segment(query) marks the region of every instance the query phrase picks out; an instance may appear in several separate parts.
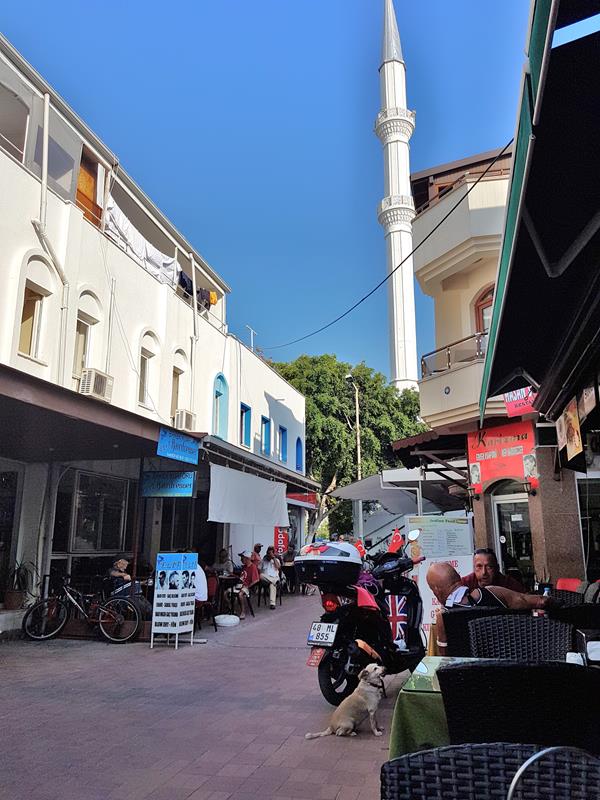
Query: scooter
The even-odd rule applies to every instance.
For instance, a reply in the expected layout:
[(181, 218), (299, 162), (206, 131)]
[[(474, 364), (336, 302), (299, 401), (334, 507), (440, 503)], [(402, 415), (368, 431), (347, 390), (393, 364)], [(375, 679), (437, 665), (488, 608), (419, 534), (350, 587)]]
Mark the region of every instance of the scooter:
[(396, 674), (408, 669), (412, 672), (425, 655), (424, 637), (421, 630), (422, 614), (422, 601), (417, 584), (404, 575), (424, 558), (412, 560), (406, 553), (409, 543), (416, 541), (420, 533), (416, 530), (409, 532), (406, 543), (401, 552), (380, 554), (375, 560), (370, 576), (361, 575), (352, 585), (341, 580), (345, 571), (347, 577), (352, 545), (345, 544), (346, 561), (331, 554), (336, 548), (331, 546), (317, 547), (312, 560), (310, 550), (298, 559), (312, 564), (309, 582), (316, 584), (320, 591), (324, 613), (319, 621), (312, 624), (307, 641), (312, 650), (307, 664), (318, 667), (319, 687), (325, 699), (333, 705), (338, 705), (358, 686), (358, 674), (368, 663), (377, 662), (384, 665), (388, 674)]

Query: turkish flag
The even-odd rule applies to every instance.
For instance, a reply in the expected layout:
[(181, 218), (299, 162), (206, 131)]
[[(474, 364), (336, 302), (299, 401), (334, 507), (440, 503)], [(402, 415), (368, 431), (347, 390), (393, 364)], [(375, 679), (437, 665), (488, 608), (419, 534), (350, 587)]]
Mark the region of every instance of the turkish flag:
[(366, 556), (366, 551), (364, 546), (362, 540), (358, 540), (355, 542), (355, 546), (359, 553), (362, 559)]
[(395, 528), (393, 534), (389, 544), (388, 552), (394, 553), (399, 551), (403, 545), (403, 537), (398, 528)]

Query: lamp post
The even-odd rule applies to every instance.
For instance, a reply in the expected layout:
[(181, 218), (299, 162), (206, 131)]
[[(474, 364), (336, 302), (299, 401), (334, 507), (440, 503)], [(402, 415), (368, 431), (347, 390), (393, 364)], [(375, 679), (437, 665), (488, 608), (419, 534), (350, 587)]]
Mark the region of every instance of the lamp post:
[[(353, 386), (355, 397), (355, 421), (356, 439), (357, 461), (357, 478), (359, 482), (362, 478), (361, 453), (360, 430), (360, 416), (359, 393), (358, 387), (351, 374), (346, 374), (345, 379)], [(358, 538), (363, 540), (363, 508), (362, 499), (357, 501), (357, 518)]]

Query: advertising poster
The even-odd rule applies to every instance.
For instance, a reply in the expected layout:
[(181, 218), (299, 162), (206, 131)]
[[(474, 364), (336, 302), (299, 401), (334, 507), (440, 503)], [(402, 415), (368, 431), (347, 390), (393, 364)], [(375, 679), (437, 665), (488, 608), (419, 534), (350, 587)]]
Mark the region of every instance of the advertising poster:
[(470, 574), (473, 570), (473, 557), (472, 552), (468, 555), (464, 555), (453, 558), (443, 557), (427, 559), (420, 564), (414, 571), (411, 577), (417, 582), (423, 603), (423, 628), (429, 636), (431, 622), (435, 622), (435, 614), (440, 605), (428, 585), (426, 579), (427, 570), (432, 563), (447, 562), (454, 567), (461, 577)]
[(193, 644), (196, 580), (198, 569), (198, 557), (196, 553), (159, 553), (156, 561), (155, 584), (150, 646), (153, 647), (155, 634), (175, 635), (175, 648), (177, 650), (179, 634), (191, 632), (190, 643)]
[(564, 423), (566, 436), (567, 454), (568, 461), (584, 451), (582, 444), (577, 406), (577, 399), (574, 397), (569, 403), (563, 413)]
[(515, 480), (529, 481), (534, 489), (539, 486), (537, 463), (535, 451), (535, 435), (534, 426), (531, 421), (518, 421), (507, 425), (487, 428), (467, 434), (470, 483), (476, 492), (481, 494), (490, 483), (507, 478)]
[(565, 420), (563, 414), (557, 418), (555, 425), (556, 424), (557, 441), (559, 450), (561, 450), (566, 447), (567, 441), (566, 437)]
[(596, 406), (596, 394), (594, 385), (590, 385), (584, 388), (578, 400), (578, 415), (580, 424), (584, 422), (587, 417)]
[(504, 394), (503, 399), (508, 417), (514, 417), (526, 414), (534, 413), (533, 403), (538, 394), (530, 386), (522, 388)]

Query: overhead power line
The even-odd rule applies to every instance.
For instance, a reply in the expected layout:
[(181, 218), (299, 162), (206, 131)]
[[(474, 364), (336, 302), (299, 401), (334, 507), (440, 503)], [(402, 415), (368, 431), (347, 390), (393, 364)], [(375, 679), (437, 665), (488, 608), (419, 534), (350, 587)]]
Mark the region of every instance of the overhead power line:
[(320, 333), (333, 326), (346, 317), (369, 298), (391, 278), (398, 269), (429, 239), (468, 196), (510, 146), (514, 142), (512, 137), (467, 191), (423, 239), (409, 254), (374, 287), (347, 309), (332, 320), (315, 330), (288, 342), (276, 345), (261, 347), (262, 351), (285, 348), (303, 341)]

